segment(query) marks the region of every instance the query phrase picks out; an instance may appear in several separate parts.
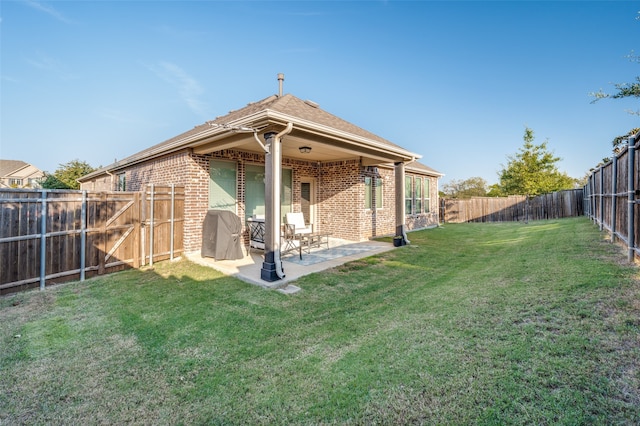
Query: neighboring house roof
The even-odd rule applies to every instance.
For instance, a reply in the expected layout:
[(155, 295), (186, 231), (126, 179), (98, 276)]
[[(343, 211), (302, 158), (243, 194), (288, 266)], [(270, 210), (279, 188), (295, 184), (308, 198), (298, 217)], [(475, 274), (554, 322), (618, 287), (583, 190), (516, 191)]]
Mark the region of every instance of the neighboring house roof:
[(13, 187), (12, 180), (20, 182), (19, 187), (24, 187), (39, 186), (40, 179), (43, 179), (44, 174), (41, 170), (34, 166), (23, 161), (17, 160), (4, 160), (0, 159), (0, 187)]
[(0, 177), (4, 177), (9, 176), (21, 169), (29, 165), (28, 163), (18, 160), (4, 160), (0, 159)]
[[(293, 123), (294, 131), (286, 138), (299, 139), (300, 143), (310, 141), (318, 143), (313, 154), (335, 155), (339, 152), (352, 157), (360, 156), (371, 164), (380, 164), (391, 161), (415, 161), (420, 155), (410, 152), (395, 144), (323, 110), (315, 102), (302, 100), (290, 94), (281, 96), (273, 95), (217, 118), (199, 125), (188, 131), (96, 171), (78, 180), (84, 181), (111, 171), (115, 171), (145, 160), (187, 148), (192, 148), (197, 153), (204, 153), (231, 148), (259, 150), (252, 131), (256, 129), (263, 133), (272, 129), (278, 131), (289, 122)], [(422, 171), (436, 172), (421, 164)], [(297, 150), (297, 146), (289, 149)]]

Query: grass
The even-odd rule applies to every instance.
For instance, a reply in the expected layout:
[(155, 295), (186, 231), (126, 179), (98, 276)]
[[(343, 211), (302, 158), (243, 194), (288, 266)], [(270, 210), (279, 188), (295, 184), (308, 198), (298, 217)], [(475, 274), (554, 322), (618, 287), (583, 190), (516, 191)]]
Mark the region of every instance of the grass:
[(158, 263), (153, 270), (135, 270), (0, 299), (0, 424), (77, 424), (82, 423), (195, 424), (637, 424), (640, 414), (640, 286), (638, 269), (624, 264), (619, 248), (607, 243), (589, 221), (581, 218), (549, 222), (451, 225), (410, 234), (411, 245), (298, 280), (303, 291), (291, 297), (258, 288), (186, 261)]

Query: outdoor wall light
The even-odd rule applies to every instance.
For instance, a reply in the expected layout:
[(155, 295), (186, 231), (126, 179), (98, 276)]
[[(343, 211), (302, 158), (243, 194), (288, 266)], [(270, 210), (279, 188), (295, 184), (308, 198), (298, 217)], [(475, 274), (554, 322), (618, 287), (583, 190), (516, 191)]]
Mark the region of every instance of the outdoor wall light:
[(311, 147), (307, 146), (301, 146), (303, 147), (299, 147), (299, 149), (300, 153), (305, 154), (307, 154), (311, 152)]

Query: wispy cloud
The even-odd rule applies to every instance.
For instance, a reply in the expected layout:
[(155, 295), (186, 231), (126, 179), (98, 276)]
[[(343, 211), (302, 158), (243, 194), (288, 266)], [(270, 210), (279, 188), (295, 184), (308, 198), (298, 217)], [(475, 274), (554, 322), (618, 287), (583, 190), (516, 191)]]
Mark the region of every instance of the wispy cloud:
[(78, 75), (72, 72), (62, 63), (56, 59), (48, 55), (37, 51), (35, 57), (27, 58), (26, 61), (31, 65), (41, 70), (46, 71), (58, 76), (60, 78), (66, 80), (70, 80), (78, 78)]
[(203, 88), (198, 81), (177, 65), (169, 62), (160, 62), (160, 64), (149, 66), (149, 69), (162, 79), (176, 88), (181, 98), (193, 112), (205, 118), (209, 115), (207, 105), (200, 98), (204, 92)]
[(6, 81), (12, 83), (16, 83), (20, 81), (20, 80), (11, 76), (4, 75), (0, 75), (0, 79), (3, 81)]
[(47, 14), (55, 19), (68, 24), (72, 23), (72, 21), (66, 17), (61, 13), (51, 6), (32, 0), (24, 0), (25, 4), (34, 9)]

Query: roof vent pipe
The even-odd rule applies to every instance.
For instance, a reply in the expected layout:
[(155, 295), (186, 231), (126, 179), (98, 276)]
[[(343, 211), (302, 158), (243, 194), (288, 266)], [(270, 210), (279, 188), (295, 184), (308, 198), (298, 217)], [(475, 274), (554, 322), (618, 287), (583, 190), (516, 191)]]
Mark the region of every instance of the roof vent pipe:
[(282, 97), (283, 93), (283, 88), (284, 74), (282, 73), (278, 73), (277, 76), (277, 78), (279, 82), (279, 97)]

